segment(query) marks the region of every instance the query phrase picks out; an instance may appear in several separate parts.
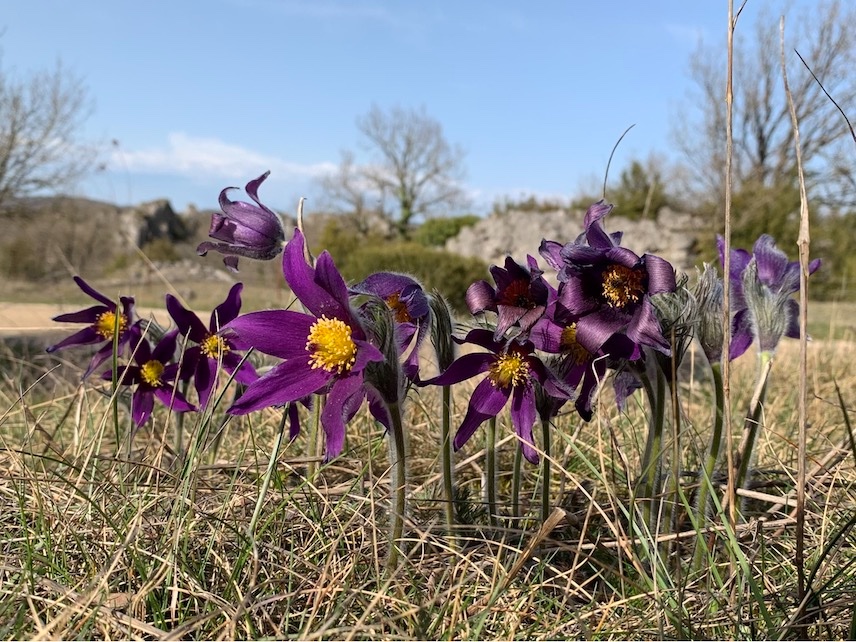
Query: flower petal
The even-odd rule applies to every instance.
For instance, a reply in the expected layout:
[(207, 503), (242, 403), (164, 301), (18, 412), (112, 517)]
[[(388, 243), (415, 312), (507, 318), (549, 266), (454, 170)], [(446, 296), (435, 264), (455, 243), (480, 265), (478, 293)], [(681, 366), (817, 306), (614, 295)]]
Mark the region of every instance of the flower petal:
[(215, 333), (228, 323), (237, 318), (241, 308), (241, 294), (244, 284), (239, 282), (233, 285), (228, 294), (225, 300), (212, 311), (210, 320), (209, 329), (210, 333)]
[(470, 353), (462, 356), (453, 362), (446, 371), (436, 377), (422, 382), (422, 385), (430, 385), (449, 386), (463, 381), (488, 370), (490, 364), (495, 359), (495, 355), (484, 353)]
[(240, 351), (252, 347), (261, 352), (284, 359), (289, 359), (308, 354), (305, 347), (311, 326), (318, 320), (313, 316), (290, 310), (265, 310), (245, 314), (229, 322), (223, 329), (223, 333)]
[(167, 310), (170, 316), (175, 322), (181, 334), (186, 335), (194, 342), (199, 342), (203, 341), (208, 333), (203, 323), (195, 313), (187, 309), (180, 303), (176, 297), (171, 294), (167, 294), (165, 298)]
[(536, 411), (534, 393), (534, 389), (530, 381), (527, 385), (514, 387), (510, 412), (512, 423), (519, 438), (523, 455), (530, 463), (537, 464), (539, 460), (538, 454), (534, 447), (533, 433), (532, 428), (536, 418)]
[(301, 399), (322, 389), (334, 376), (320, 368), (312, 369), (306, 360), (291, 359), (279, 364), (256, 381), (249, 385), (239, 399), (226, 411), (230, 414), (245, 414), (268, 407), (281, 405)]
[(351, 397), (358, 394), (363, 384), (363, 378), (357, 374), (337, 379), (333, 385), (327, 397), (327, 401), (321, 415), (321, 421), (325, 434), (325, 461), (330, 461), (341, 453), (344, 444), (345, 432), (345, 420), (346, 406)]
[(505, 405), (511, 392), (511, 387), (496, 388), (488, 379), (484, 379), (475, 389), (469, 403), (466, 415), (455, 436), (453, 442), (454, 450), (459, 450), (470, 438), (481, 424), (488, 419), (497, 415)]

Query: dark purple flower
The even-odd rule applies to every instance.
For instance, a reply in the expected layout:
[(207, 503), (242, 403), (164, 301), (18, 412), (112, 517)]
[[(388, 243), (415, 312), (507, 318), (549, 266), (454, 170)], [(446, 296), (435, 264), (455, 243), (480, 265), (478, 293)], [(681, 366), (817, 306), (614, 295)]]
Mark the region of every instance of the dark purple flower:
[[(579, 318), (572, 315), (558, 303), (557, 293), (553, 293), (544, 314), (531, 331), (530, 338), (537, 348), (545, 352), (561, 355), (557, 368), (558, 375), (569, 388), (577, 390), (575, 406), (581, 417), (586, 421), (590, 421), (592, 417), (592, 402), (598, 383), (604, 379), (608, 367), (625, 361), (638, 359), (642, 355), (639, 346), (623, 334), (616, 334), (606, 340), (596, 353), (591, 353), (577, 341), (577, 335)], [(562, 406), (562, 399), (555, 406), (556, 412)]]
[(340, 453), (344, 444), (345, 422), (353, 416), (368, 394), (370, 398), (370, 408), (378, 420), (389, 422), (388, 416), (366, 388), (363, 373), (368, 363), (383, 360), (383, 354), (367, 341), (366, 333), (350, 305), (347, 287), (328, 252), (322, 252), (313, 269), (304, 259), (304, 237), (298, 229), (284, 251), (283, 270), (286, 281), (294, 294), (307, 310), (309, 314), (288, 310), (271, 310), (248, 313), (233, 320), (223, 328), (238, 349), (254, 348), (259, 351), (285, 360), (249, 386), (227, 412), (234, 414), (246, 414), (263, 408), (291, 403), (314, 393), (326, 393), (328, 397), (320, 418), (326, 437), (326, 456), (329, 460)]
[(222, 367), (240, 383), (249, 384), (259, 378), (251, 363), (242, 358), (228, 337), (221, 334), (221, 328), (237, 317), (241, 306), (242, 283), (237, 283), (230, 290), (224, 302), (215, 308), (211, 314), (209, 324), (207, 328), (195, 313), (188, 310), (171, 294), (166, 294), (166, 307), (181, 333), (197, 344), (185, 350), (182, 362), (183, 372), (192, 373), (201, 406), (206, 407), (215, 383), (218, 369)]
[(77, 312), (62, 314), (53, 318), (54, 322), (85, 323), (86, 327), (46, 349), (50, 353), (71, 346), (103, 343), (102, 347), (96, 352), (83, 376), (84, 380), (88, 376), (112, 355), (114, 332), (118, 326), (120, 351), (128, 344), (130, 336), (129, 331), (134, 320), (134, 297), (120, 297), (122, 309), (118, 311), (117, 304), (91, 287), (78, 275), (73, 279), (84, 293), (99, 302), (99, 304)]
[(227, 195), (230, 190), (239, 189), (235, 187), (227, 187), (221, 191), (219, 201), (223, 214), (212, 214), (209, 236), (221, 242), (202, 242), (196, 250), (202, 256), (211, 250), (224, 254), (224, 263), (230, 270), (237, 271), (238, 257), (244, 257), (260, 260), (271, 260), (278, 256), (285, 244), (285, 234), (282, 222), (278, 215), (259, 201), (257, 191), (262, 182), (268, 177), (269, 171), (246, 184), (246, 192), (256, 204), (230, 200)]
[(488, 374), (476, 387), (470, 399), (466, 415), (453, 440), (455, 450), (461, 449), (483, 422), (499, 414), (511, 397), (511, 422), (519, 438), (523, 454), (531, 463), (537, 463), (539, 458), (534, 447), (532, 428), (536, 418), (536, 405), (533, 381), (540, 383), (548, 395), (567, 399), (572, 395), (555, 376), (549, 371), (535, 354), (532, 341), (497, 342), (489, 329), (473, 329), (458, 343), (470, 343), (486, 348), (489, 352), (471, 353), (458, 358), (444, 373), (424, 383), (444, 386), (454, 384), (482, 373)]
[[(155, 397), (174, 412), (196, 411), (196, 407), (189, 403), (175, 387), (175, 382), (179, 372), (179, 365), (173, 362), (177, 343), (178, 330), (167, 332), (153, 349), (146, 338), (142, 337), (137, 324), (131, 332), (135, 346), (133, 354), (135, 364), (120, 367), (119, 376), (120, 385), (136, 386), (132, 398), (132, 418), (136, 426), (141, 426), (147, 421), (153, 410)], [(112, 373), (108, 371), (101, 376), (105, 380), (112, 379)]]
[(419, 365), (419, 349), (429, 326), (429, 316), (430, 310), (427, 297), (421, 284), (410, 276), (388, 272), (379, 272), (371, 275), (361, 282), (350, 287), (350, 293), (376, 296), (384, 301), (392, 313), (396, 328), (399, 347), (403, 355), (407, 355), (403, 364), (404, 373), (411, 380), (417, 380)]
[(507, 330), (516, 325), (520, 331), (519, 336), (524, 339), (531, 328), (544, 312), (547, 302), (550, 287), (544, 279), (536, 261), (533, 257), (527, 256), (528, 268), (519, 264), (510, 256), (505, 259), (505, 269), (493, 265), (490, 270), (496, 284), (496, 289), (485, 280), (476, 281), (467, 289), (466, 301), (471, 314), (487, 311), (497, 312), (498, 317), (494, 336), (497, 340), (504, 336)]
[(650, 346), (665, 353), (669, 353), (669, 344), (663, 335), (650, 299), (651, 295), (674, 291), (676, 287), (675, 269), (663, 258), (646, 254), (640, 257), (630, 250), (618, 245), (621, 237), (617, 234), (610, 235), (603, 231), (600, 221), (613, 207), (601, 201), (590, 207), (585, 216), (585, 232), (575, 241), (558, 248), (556, 242), (542, 241), (541, 253), (549, 263), (559, 268), (559, 304), (571, 315), (578, 318), (576, 339), (589, 353), (597, 353), (611, 336), (621, 333), (640, 346)]
[[(747, 309), (753, 333), (758, 339), (760, 353), (774, 351), (783, 335), (792, 338), (799, 338), (799, 326), (798, 322), (799, 304), (791, 295), (799, 291), (800, 283), (800, 266), (798, 261), (788, 261), (787, 255), (775, 245), (774, 238), (764, 233), (756, 240), (751, 256), (744, 250), (732, 250), (731, 261), (731, 281), (736, 303), (741, 304)], [(812, 275), (821, 265), (820, 258), (809, 262), (808, 271)], [(720, 258), (724, 256), (724, 242), (718, 238)]]

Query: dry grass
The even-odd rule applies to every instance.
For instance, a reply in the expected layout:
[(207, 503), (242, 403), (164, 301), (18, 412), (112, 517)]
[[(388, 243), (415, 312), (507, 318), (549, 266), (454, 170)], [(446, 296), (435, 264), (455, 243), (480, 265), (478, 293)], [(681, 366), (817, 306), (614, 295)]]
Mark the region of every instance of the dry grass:
[[(790, 498), (796, 466), (796, 342), (779, 352), (758, 452), (762, 481), (749, 505), (751, 519), (732, 538), (721, 530), (708, 536), (718, 551), (703, 573), (689, 576), (675, 560), (688, 560), (697, 541), (650, 533), (633, 542), (628, 517), (628, 470), (634, 470), (644, 439), (645, 409), (638, 403), (619, 415), (605, 390), (595, 422), (583, 424), (571, 414), (558, 419), (553, 436), (555, 528), (538, 531), (538, 470), (527, 466), (524, 483), (524, 519), (489, 528), (478, 501), (482, 474), (479, 435), (456, 457), (462, 528), (454, 541), (445, 534), (439, 502), (437, 401), (431, 389), (413, 393), (408, 407), (410, 508), (404, 560), (393, 574), (384, 573), (389, 497), (384, 436), (362, 415), (349, 429), (347, 452), (307, 482), (304, 436), (283, 452), (255, 534), (247, 530), (280, 418), (274, 410), (224, 422), (221, 410), (209, 420), (188, 417), (184, 432), (204, 445), (182, 467), (174, 455), (173, 419), (163, 410), (127, 444), (128, 414), (120, 407), (121, 444), (117, 444), (109, 399), (98, 385), (73, 388), (79, 365), (48, 360), (26, 344), (3, 347), (0, 394), (2, 557), (0, 572), (0, 638), (341, 638), (345, 639), (504, 638), (749, 638), (788, 635), (795, 613), (794, 533)], [(816, 341), (810, 345), (809, 470), (806, 541), (812, 578), (811, 628), (798, 630), (816, 637), (846, 637), (852, 626), (856, 580), (852, 527), (856, 471), (835, 382), (851, 405), (854, 377), (850, 372), (856, 343)], [(700, 369), (687, 374), (682, 390), (684, 464), (693, 469), (706, 439), (711, 413), (709, 387)], [(744, 357), (735, 366), (734, 409), (746, 406), (754, 375), (752, 357)], [(506, 498), (515, 442), (501, 422), (500, 493)], [(458, 414), (466, 407), (466, 390), (454, 394)], [(692, 479), (681, 490), (692, 493)]]

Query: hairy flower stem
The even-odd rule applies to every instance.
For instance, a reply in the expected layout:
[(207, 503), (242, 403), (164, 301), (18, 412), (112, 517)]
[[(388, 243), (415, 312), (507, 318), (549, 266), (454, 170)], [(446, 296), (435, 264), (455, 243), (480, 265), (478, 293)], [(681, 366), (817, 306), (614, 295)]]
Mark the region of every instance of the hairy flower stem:
[(282, 416), (279, 426), (278, 432), (275, 438), (268, 465), (263, 478), (262, 484), (254, 511), (247, 529), (248, 536), (252, 539), (254, 536), (256, 526), (260, 518), (266, 496), (275, 468), (286, 427), (288, 419), (289, 409), (287, 405), (283, 410)]
[(442, 429), (441, 464), (443, 479), (444, 503), (445, 515), (447, 531), (450, 536), (454, 533), (455, 525), (453, 470), (452, 462), (453, 458), (451, 431), (451, 386), (442, 386)]
[(321, 456), (321, 436), (320, 419), (324, 404), (326, 399), (326, 395), (318, 395), (313, 410), (313, 419), (307, 445), (309, 450), (308, 456), (306, 477), (311, 483), (315, 479), (318, 469), (318, 461)]
[(513, 518), (520, 518), (520, 496), (522, 472), (522, 462), (523, 458), (522, 449), (516, 447), (514, 455), (511, 494), (511, 508)]
[(387, 571), (393, 571), (397, 565), (401, 544), (406, 506), (406, 464), (405, 439), (401, 415), (401, 409), (399, 403), (389, 403), (388, 408), (392, 425), (388, 440), (389, 450), (392, 506), (391, 514), (389, 553), (386, 566)]
[(639, 495), (645, 502), (644, 514), (648, 525), (656, 532), (655, 522), (659, 514), (659, 498), (662, 463), (662, 444), (666, 403), (666, 392), (667, 386), (664, 374), (660, 368), (655, 368), (657, 373), (656, 381), (652, 383), (648, 377), (643, 375), (642, 380), (649, 400), (651, 416), (645, 450), (641, 464), (641, 491)]
[(550, 429), (550, 422), (548, 418), (541, 418), (542, 438), (542, 447), (543, 451), (542, 464), (541, 506), (541, 519), (542, 523), (546, 522), (550, 515), (552, 509), (550, 492), (551, 466)]
[(485, 500), (487, 504), (490, 525), (494, 527), (497, 523), (497, 500), (496, 455), (496, 432), (497, 424), (496, 417), (491, 417), (488, 422), (485, 447)]
[(735, 480), (735, 489), (744, 488), (749, 481), (748, 473), (760, 422), (769, 374), (772, 366), (772, 352), (765, 351), (760, 353), (760, 369), (759, 376), (750, 406), (744, 421), (744, 433), (737, 460), (737, 474)]
[[(710, 363), (712, 374), (715, 398), (714, 405), (715, 414), (710, 446), (703, 468), (699, 477), (699, 488), (696, 503), (696, 510), (699, 527), (706, 525), (708, 514), (708, 506), (710, 499), (710, 494), (713, 489), (713, 475), (719, 456), (722, 441), (724, 420), (724, 396), (722, 370), (721, 362)], [(699, 570), (704, 556), (704, 547), (698, 544), (694, 554), (692, 566), (693, 570)]]

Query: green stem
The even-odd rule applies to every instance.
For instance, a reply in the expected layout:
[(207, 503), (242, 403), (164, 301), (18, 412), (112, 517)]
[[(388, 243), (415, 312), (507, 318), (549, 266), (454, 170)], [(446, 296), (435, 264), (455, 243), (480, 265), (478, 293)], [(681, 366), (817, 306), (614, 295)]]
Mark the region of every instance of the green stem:
[(289, 405), (283, 408), (283, 414), (279, 426), (278, 434), (275, 439), (268, 465), (263, 478), (263, 481), (252, 517), (248, 526), (248, 534), (250, 538), (253, 538), (256, 525), (260, 517), (265, 498), (275, 469), (288, 418)]
[(647, 524), (652, 528), (659, 513), (659, 501), (655, 500), (659, 492), (662, 458), (662, 441), (665, 415), (666, 383), (664, 374), (660, 368), (656, 366), (657, 376), (656, 381), (653, 385), (646, 377), (642, 377), (651, 407), (651, 413), (648, 436), (641, 466), (642, 483), (640, 496), (645, 502), (645, 515)]
[(512, 515), (515, 519), (520, 517), (520, 496), (522, 472), (522, 449), (518, 447), (515, 450), (513, 464), (512, 485), (511, 492), (512, 496), (511, 501)]
[(446, 525), (449, 534), (453, 534), (455, 527), (454, 494), (453, 473), (453, 456), (451, 432), (451, 386), (442, 386), (442, 431), (441, 464), (443, 479), (444, 502)]
[(320, 459), (321, 445), (321, 438), (320, 419), (322, 410), (326, 400), (326, 395), (318, 395), (315, 400), (315, 404), (313, 410), (313, 419), (311, 429), (308, 438), (308, 450), (307, 473), (306, 477), (310, 482), (314, 481), (316, 475), (318, 470), (318, 460)]
[[(713, 483), (713, 476), (718, 460), (721, 447), (724, 421), (724, 393), (722, 371), (722, 366), (720, 362), (710, 363), (713, 380), (715, 400), (715, 414), (710, 447), (700, 477), (696, 506), (699, 526), (703, 526), (707, 523), (709, 496), (714, 491)], [(704, 556), (704, 547), (698, 541), (695, 551), (691, 568), (695, 571), (700, 570)]]
[(496, 445), (496, 430), (497, 422), (496, 417), (491, 417), (488, 422), (488, 426), (486, 435), (485, 456), (485, 497), (488, 509), (489, 517), (489, 522), (492, 526), (496, 525), (497, 512)]
[(546, 522), (551, 512), (552, 507), (550, 493), (551, 470), (550, 423), (548, 418), (542, 418), (541, 422), (542, 434), (542, 446), (543, 452), (542, 467), (541, 506), (541, 519), (542, 523)]
[(397, 565), (401, 544), (406, 506), (406, 471), (405, 438), (402, 422), (400, 404), (391, 402), (388, 407), (392, 425), (388, 440), (389, 446), (391, 473), (391, 494), (393, 501), (391, 516), (389, 553), (386, 567), (387, 571), (393, 571)]
[(772, 366), (772, 352), (767, 351), (760, 353), (760, 369), (759, 376), (749, 410), (744, 421), (744, 435), (739, 454), (739, 462), (735, 484), (735, 488), (744, 488), (749, 481), (748, 472), (758, 432), (767, 385), (769, 373)]

